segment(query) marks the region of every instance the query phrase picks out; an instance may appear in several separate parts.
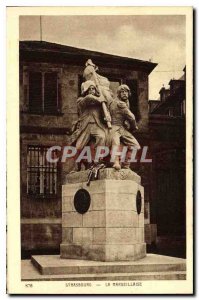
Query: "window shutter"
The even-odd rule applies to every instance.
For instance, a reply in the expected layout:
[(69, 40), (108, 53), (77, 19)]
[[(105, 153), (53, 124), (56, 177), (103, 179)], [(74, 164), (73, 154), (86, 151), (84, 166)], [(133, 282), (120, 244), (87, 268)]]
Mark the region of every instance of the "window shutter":
[(58, 102), (57, 111), (60, 112), (61, 112), (62, 108), (62, 94), (61, 89), (62, 87), (60, 82), (58, 82), (58, 99), (57, 104)]
[(41, 72), (30, 72), (29, 75), (29, 110), (33, 113), (38, 113), (42, 112), (42, 76)]
[(55, 72), (51, 72), (53, 73), (45, 73), (44, 82), (44, 112), (47, 113), (53, 113), (57, 111), (58, 107), (58, 88), (57, 73)]

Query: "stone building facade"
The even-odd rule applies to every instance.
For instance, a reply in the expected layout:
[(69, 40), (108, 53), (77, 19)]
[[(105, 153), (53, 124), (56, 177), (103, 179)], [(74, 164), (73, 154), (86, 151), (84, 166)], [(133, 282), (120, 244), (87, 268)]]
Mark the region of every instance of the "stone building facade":
[(149, 115), (149, 130), (151, 137), (150, 142), (152, 146), (152, 164), (151, 198), (156, 200), (151, 202), (151, 222), (157, 223), (157, 231), (158, 239), (157, 243), (160, 251), (162, 253), (185, 257), (186, 253), (186, 153), (185, 149), (186, 141), (186, 121), (185, 117), (186, 111), (186, 68), (184, 68), (184, 75), (180, 78), (170, 80), (168, 89), (162, 87), (160, 91), (160, 101), (149, 101), (149, 106), (151, 109)]
[[(19, 47), (20, 97), (20, 147), (21, 167), (20, 171), (21, 177), (21, 228), (22, 258), (34, 253), (59, 253), (59, 247), (62, 238), (61, 225), (61, 186), (65, 176), (71, 169), (71, 165), (60, 163), (54, 165), (46, 164), (44, 159), (47, 149), (51, 146), (58, 145), (63, 146), (68, 144), (70, 140), (70, 131), (73, 124), (77, 119), (77, 110), (76, 101), (80, 93), (80, 87), (83, 79), (82, 75), (86, 60), (91, 58), (94, 63), (99, 66), (99, 73), (107, 77), (111, 83), (111, 87), (114, 93), (121, 82), (128, 84), (132, 92), (132, 97), (130, 101), (130, 107), (136, 116), (139, 128), (136, 137), (142, 146), (148, 145), (152, 148), (152, 142), (149, 125), (153, 121), (149, 115), (148, 96), (148, 77), (155, 67), (155, 63), (70, 47), (52, 43), (35, 41), (21, 41)], [(155, 217), (150, 221), (151, 214), (155, 216), (155, 212), (150, 212), (150, 206), (155, 208), (152, 185), (153, 164), (136, 164), (135, 170), (142, 178), (142, 184), (145, 188), (145, 225), (146, 243), (151, 244), (156, 235)]]

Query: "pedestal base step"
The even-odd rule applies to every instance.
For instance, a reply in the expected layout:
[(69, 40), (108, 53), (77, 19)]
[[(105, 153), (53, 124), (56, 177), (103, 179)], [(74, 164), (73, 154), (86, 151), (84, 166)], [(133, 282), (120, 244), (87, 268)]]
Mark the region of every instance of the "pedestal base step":
[[(134, 281), (151, 280), (186, 280), (186, 271), (178, 271), (158, 272), (154, 272), (132, 273), (117, 273), (87, 274), (83, 274), (51, 275), (41, 275), (34, 267), (31, 262), (26, 260), (22, 264), (22, 281), (78, 281), (98, 281), (103, 280), (108, 281), (106, 280), (113, 281), (124, 280), (128, 281), (130, 280)], [(23, 272), (23, 269), (30, 270), (27, 272)]]
[(46, 255), (48, 256), (33, 256), (31, 261), (22, 261), (22, 280), (67, 280), (69, 281), (74, 280), (78, 281), (87, 280), (186, 280), (186, 260), (184, 259), (170, 257), (152, 254), (148, 254), (146, 257), (137, 261), (129, 262), (103, 262), (80, 260), (66, 259), (62, 259), (58, 256)]

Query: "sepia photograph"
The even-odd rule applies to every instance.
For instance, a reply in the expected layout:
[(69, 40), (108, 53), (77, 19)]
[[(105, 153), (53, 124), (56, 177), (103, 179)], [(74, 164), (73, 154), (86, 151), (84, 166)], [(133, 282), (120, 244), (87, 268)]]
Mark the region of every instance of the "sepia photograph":
[[(7, 235), (8, 271), (7, 278), (8, 292), (14, 294), (193, 294), (193, 282), (192, 142), (193, 119), (192, 114), (193, 99), (192, 56), (193, 51), (192, 30), (192, 7), (52, 7), (7, 7), (7, 24), (8, 28), (7, 43), (8, 59), (7, 63), (8, 93), (7, 99), (8, 107), (7, 121), (8, 129), (8, 188), (7, 213), (8, 231)], [(15, 155), (11, 157), (11, 146), (14, 142), (16, 146)]]

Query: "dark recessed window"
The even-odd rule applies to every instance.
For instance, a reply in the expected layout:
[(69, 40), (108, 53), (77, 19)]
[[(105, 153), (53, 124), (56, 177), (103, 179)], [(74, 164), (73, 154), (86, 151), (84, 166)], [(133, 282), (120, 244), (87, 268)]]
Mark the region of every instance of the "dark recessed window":
[[(58, 167), (58, 163), (51, 163), (47, 161), (46, 156), (47, 151), (49, 147), (41, 146), (37, 146), (28, 146), (27, 161), (27, 193), (31, 195), (52, 195), (52, 196), (57, 194), (57, 187)], [(50, 156), (55, 158), (58, 156), (55, 150)]]
[(136, 205), (137, 213), (140, 214), (141, 212), (142, 204), (142, 200), (141, 193), (142, 192), (138, 191), (136, 197)]
[(57, 72), (29, 72), (29, 108), (30, 112), (35, 113), (41, 113), (52, 114), (60, 111), (59, 87), (58, 82), (58, 76)]
[(84, 189), (81, 189), (77, 191), (74, 197), (74, 204), (75, 208), (78, 213), (83, 214), (87, 212), (90, 206), (90, 204), (91, 200), (90, 195), (88, 191)]

